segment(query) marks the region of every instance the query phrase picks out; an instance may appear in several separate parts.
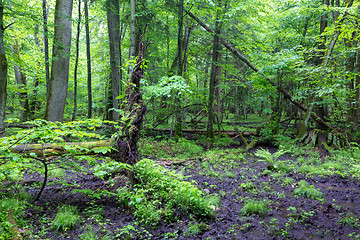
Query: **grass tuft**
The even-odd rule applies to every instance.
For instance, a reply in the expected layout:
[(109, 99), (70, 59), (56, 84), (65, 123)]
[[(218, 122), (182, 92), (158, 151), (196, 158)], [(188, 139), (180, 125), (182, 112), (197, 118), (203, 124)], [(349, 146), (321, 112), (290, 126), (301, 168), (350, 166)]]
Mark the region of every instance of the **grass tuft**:
[(246, 202), (240, 211), (241, 214), (247, 216), (254, 214), (259, 214), (261, 217), (269, 211), (269, 209), (267, 205), (264, 201), (250, 200)]
[(310, 198), (318, 200), (322, 200), (324, 196), (324, 195), (320, 190), (316, 189), (315, 188), (314, 186), (307, 183), (306, 181), (302, 180), (299, 183), (299, 188), (295, 189), (292, 193), (296, 196), (301, 196), (306, 198)]
[(65, 206), (60, 207), (52, 223), (52, 228), (57, 231), (66, 231), (73, 228), (79, 223), (80, 217), (77, 213), (77, 208), (74, 206), (69, 205), (65, 205)]

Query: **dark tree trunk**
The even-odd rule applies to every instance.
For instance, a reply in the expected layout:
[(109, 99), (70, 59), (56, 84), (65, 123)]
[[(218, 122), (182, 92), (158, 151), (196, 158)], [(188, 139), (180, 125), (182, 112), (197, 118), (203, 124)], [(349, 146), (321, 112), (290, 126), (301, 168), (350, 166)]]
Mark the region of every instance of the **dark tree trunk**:
[(55, 8), (54, 35), (54, 39), (53, 43), (51, 77), (49, 87), (49, 91), (45, 113), (45, 119), (49, 121), (57, 121), (62, 122), (64, 118), (64, 113), (67, 94), (69, 71), (69, 62), (71, 42), (71, 31), (72, 25), (71, 18), (72, 14), (73, 0), (57, 0)]
[(217, 80), (218, 68), (218, 62), (220, 54), (219, 52), (220, 48), (220, 39), (219, 37), (221, 29), (221, 24), (219, 20), (219, 13), (217, 10), (217, 13), (215, 25), (215, 32), (213, 41), (212, 60), (210, 77), (209, 86), (208, 110), (207, 136), (207, 137), (212, 138), (214, 138), (214, 108), (215, 92), (215, 88)]
[(77, 112), (77, 72), (78, 68), (79, 52), (79, 40), (80, 36), (81, 20), (81, 0), (79, 0), (78, 5), (78, 20), (77, 24), (76, 43), (76, 53), (74, 71), (74, 106), (72, 118), (72, 122), (76, 120)]
[(88, 0), (85, 0), (85, 7), (84, 5), (85, 11), (85, 18), (86, 38), (86, 44), (87, 64), (87, 82), (88, 102), (88, 116), (86, 117), (91, 118), (92, 116), (92, 98), (91, 73), (91, 62), (90, 43), (90, 33), (89, 29), (88, 10)]
[[(139, 55), (135, 66), (131, 73), (131, 82), (128, 83), (128, 87), (126, 91), (126, 97), (127, 101), (126, 105), (124, 109), (124, 116), (125, 120), (119, 122), (122, 131), (118, 131), (123, 135), (119, 135), (116, 140), (116, 144), (117, 152), (114, 152), (112, 156), (115, 160), (133, 165), (139, 160), (138, 144), (137, 144), (140, 137), (140, 131), (142, 127), (143, 119), (146, 111), (146, 107), (142, 99), (142, 96), (140, 90), (140, 81), (144, 74), (143, 65), (144, 46), (140, 38), (139, 49)], [(145, 34), (146, 28), (145, 26), (144, 34)]]
[[(120, 58), (120, 33), (119, 28), (120, 24), (119, 17), (119, 0), (107, 0), (107, 19), (109, 39), (110, 51), (110, 60), (111, 74), (110, 72), (111, 86), (109, 95), (110, 104), (111, 108), (117, 109), (119, 108), (118, 99), (117, 100), (119, 90), (120, 72), (119, 68), (120, 64), (119, 60)], [(109, 114), (111, 114), (112, 120), (111, 118), (108, 120), (118, 121), (119, 117), (118, 112), (111, 110)]]
[(0, 0), (0, 135), (2, 130), (4, 130), (5, 126), (5, 118), (6, 108), (7, 88), (7, 73), (8, 69), (7, 68), (8, 66), (5, 51), (3, 39), (4, 26), (3, 21), (3, 12), (4, 8), (2, 0)]

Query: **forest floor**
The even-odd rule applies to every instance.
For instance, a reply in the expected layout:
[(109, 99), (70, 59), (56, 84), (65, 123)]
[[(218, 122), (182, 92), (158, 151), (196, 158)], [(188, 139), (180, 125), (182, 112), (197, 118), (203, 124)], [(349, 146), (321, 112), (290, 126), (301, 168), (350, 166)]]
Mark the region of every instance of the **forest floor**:
[[(257, 147), (245, 154), (241, 154), (241, 146), (235, 144), (227, 147), (207, 149), (200, 157), (175, 162), (168, 158), (155, 159), (159, 164), (188, 176), (188, 180), (194, 180), (199, 188), (210, 194), (216, 194), (222, 199), (214, 217), (206, 219), (199, 219), (190, 214), (177, 212), (171, 221), (160, 221), (156, 227), (149, 227), (141, 224), (132, 214), (132, 209), (119, 203), (116, 197), (97, 194), (104, 190), (112, 191), (127, 184), (126, 177), (120, 174), (110, 181), (94, 176), (90, 171), (81, 173), (67, 170), (64, 178), (51, 177), (39, 201), (26, 209), (24, 219), (30, 224), (28, 229), (21, 229), (26, 237), (26, 231), (31, 232), (30, 239), (222, 239), (360, 239), (360, 180), (341, 174), (337, 169), (337, 165), (319, 158), (307, 157), (296, 157), (286, 153), (270, 161), (265, 161), (254, 154), (260, 149), (267, 149), (271, 154), (279, 150), (273, 147)], [(52, 229), (52, 222), (58, 209), (62, 205), (76, 205), (82, 220), (75, 228), (60, 232)], [(23, 184), (30, 184), (43, 179), (39, 176), (27, 175)], [(34, 196), (39, 188), (27, 187), (29, 192)], [(88, 193), (72, 191), (75, 189), (88, 189)], [(311, 166), (320, 166), (316, 172)], [(321, 174), (320, 169), (325, 172)]]

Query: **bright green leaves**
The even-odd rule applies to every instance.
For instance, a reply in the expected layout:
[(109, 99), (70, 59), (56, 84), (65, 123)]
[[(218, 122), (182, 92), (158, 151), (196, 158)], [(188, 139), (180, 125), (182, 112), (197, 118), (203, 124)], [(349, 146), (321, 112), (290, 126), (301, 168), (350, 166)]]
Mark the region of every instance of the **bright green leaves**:
[(157, 98), (161, 97), (165, 97), (169, 98), (173, 97), (177, 98), (186, 94), (191, 94), (192, 92), (190, 88), (185, 79), (179, 76), (175, 75), (171, 77), (169, 77), (165, 76), (161, 78), (158, 84), (156, 85), (148, 86), (144, 87), (145, 92), (144, 96), (146, 97), (144, 98), (150, 99), (153, 97)]

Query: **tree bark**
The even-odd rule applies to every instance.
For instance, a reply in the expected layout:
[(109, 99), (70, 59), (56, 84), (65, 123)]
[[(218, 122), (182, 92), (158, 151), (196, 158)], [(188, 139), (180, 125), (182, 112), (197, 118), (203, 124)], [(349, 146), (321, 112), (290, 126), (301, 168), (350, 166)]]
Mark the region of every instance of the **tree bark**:
[[(300, 109), (306, 112), (307, 108), (299, 102), (298, 101), (293, 99), (291, 95), (283, 88), (282, 87), (277, 85), (273, 80), (269, 78), (263, 73), (254, 65), (246, 58), (235, 48), (230, 45), (227, 41), (220, 37), (220, 42), (228, 49), (240, 60), (243, 62), (250, 68), (254, 71), (257, 72), (266, 80), (273, 86), (277, 88), (277, 91), (281, 92), (285, 98), (289, 100), (289, 101)], [(189, 11), (187, 11), (188, 15), (194, 19), (200, 25), (207, 31), (213, 34), (214, 34), (214, 31), (209, 28), (209, 27), (193, 14)], [(314, 113), (312, 111), (311, 115), (314, 119), (315, 121), (320, 123), (324, 125), (328, 129), (337, 131), (334, 128), (321, 118)]]
[(207, 133), (207, 137), (212, 138), (214, 138), (214, 126), (213, 128), (214, 120), (214, 108), (215, 92), (215, 88), (217, 80), (218, 70), (218, 62), (220, 54), (219, 52), (220, 48), (220, 35), (221, 27), (219, 19), (219, 13), (217, 9), (217, 13), (215, 23), (215, 32), (213, 41), (212, 60), (210, 77), (209, 88), (208, 109), (208, 114)]
[[(15, 65), (14, 64), (14, 69), (16, 82), (19, 87), (19, 92), (18, 92), (21, 110), (20, 108), (20, 121), (23, 122), (27, 120), (28, 119), (29, 111), (29, 105), (28, 96), (26, 88), (26, 77), (22, 70), (19, 66)], [(19, 54), (17, 40), (14, 48), (15, 54)], [(20, 57), (20, 55), (17, 56)]]
[(47, 4), (46, 0), (43, 0), (42, 2), (43, 18), (44, 44), (44, 53), (45, 63), (46, 81), (46, 92), (48, 97), (49, 91), (50, 74), (49, 57), (48, 36), (48, 31), (47, 20), (48, 16), (47, 11)]
[(3, 39), (4, 28), (3, 19), (3, 13), (4, 7), (3, 2), (4, 1), (0, 0), (0, 135), (5, 128), (5, 122), (7, 91), (7, 74), (8, 68), (7, 70), (8, 65), (6, 57), (4, 44)]
[(139, 43), (139, 55), (136, 64), (133, 69), (131, 75), (131, 81), (127, 84), (126, 96), (127, 102), (124, 111), (123, 119), (119, 122), (121, 129), (116, 139), (116, 147), (117, 151), (112, 156), (112, 158), (118, 161), (127, 163), (133, 165), (139, 161), (138, 142), (140, 135), (140, 131), (142, 127), (142, 123), (147, 109), (142, 99), (142, 95), (140, 89), (140, 82), (144, 74), (143, 63), (144, 59), (143, 59), (145, 48), (141, 38), (145, 35), (147, 24), (143, 33), (140, 38)]
[[(90, 33), (89, 28), (88, 9), (88, 0), (85, 0), (85, 7), (84, 5), (85, 11), (85, 18), (86, 38), (86, 44), (87, 64), (87, 82), (88, 102), (88, 116), (86, 117), (91, 118), (92, 116), (92, 90), (91, 81), (92, 83), (91, 76), (91, 62), (90, 43)], [(119, 43), (120, 45), (120, 40)]]
[[(38, 99), (38, 92), (37, 88), (39, 85), (40, 72), (39, 74), (37, 71), (36, 76), (34, 79), (34, 85), (33, 83), (34, 88), (32, 94), (29, 99), (29, 109), (31, 116), (31, 118), (33, 118), (40, 107), (41, 106), (41, 102)], [(41, 53), (43, 53), (43, 51), (40, 45), (39, 38), (39, 24), (35, 25), (34, 37), (34, 41), (37, 47), (39, 48)], [(41, 63), (42, 62), (38, 61), (38, 66), (41, 67)]]
[[(111, 71), (110, 76), (111, 82), (111, 86), (109, 94), (109, 99), (111, 103), (112, 108), (119, 109), (118, 98), (117, 100), (119, 90), (120, 72), (119, 65), (120, 67), (120, 33), (119, 28), (120, 24), (119, 17), (119, 0), (107, 0), (107, 19), (109, 39), (110, 51), (110, 63)], [(118, 112), (111, 110), (109, 114), (113, 118), (108, 120), (118, 121), (119, 117)]]
[[(130, 39), (129, 56), (130, 60), (134, 59), (136, 56), (137, 55), (136, 50), (136, 0), (131, 0), (130, 3), (131, 12), (130, 19)], [(131, 68), (130, 66), (129, 69), (129, 74), (130, 72)]]
[(67, 94), (69, 71), (69, 62), (71, 42), (71, 35), (72, 21), (71, 23), (72, 14), (73, 0), (57, 0), (55, 8), (54, 33), (51, 76), (49, 84), (49, 90), (45, 114), (45, 119), (49, 121), (57, 121), (62, 122), (64, 118), (64, 113)]
[(79, 52), (79, 40), (80, 36), (81, 20), (81, 0), (79, 0), (78, 5), (78, 20), (77, 25), (76, 44), (76, 54), (75, 58), (74, 75), (74, 106), (72, 118), (72, 122), (76, 120), (77, 112), (77, 72), (78, 68)]
[[(177, 62), (177, 75), (181, 77), (182, 77), (183, 73), (183, 43), (182, 45), (183, 39), (183, 16), (184, 0), (179, 0), (178, 19), (178, 36), (177, 57), (178, 55)], [(175, 131), (175, 139), (178, 139), (183, 137), (182, 128), (183, 128), (182, 121), (182, 113), (179, 111), (176, 112), (175, 121), (175, 127), (174, 125)], [(179, 96), (176, 92), (175, 95), (175, 102), (174, 106), (177, 110), (181, 108), (181, 96)]]

